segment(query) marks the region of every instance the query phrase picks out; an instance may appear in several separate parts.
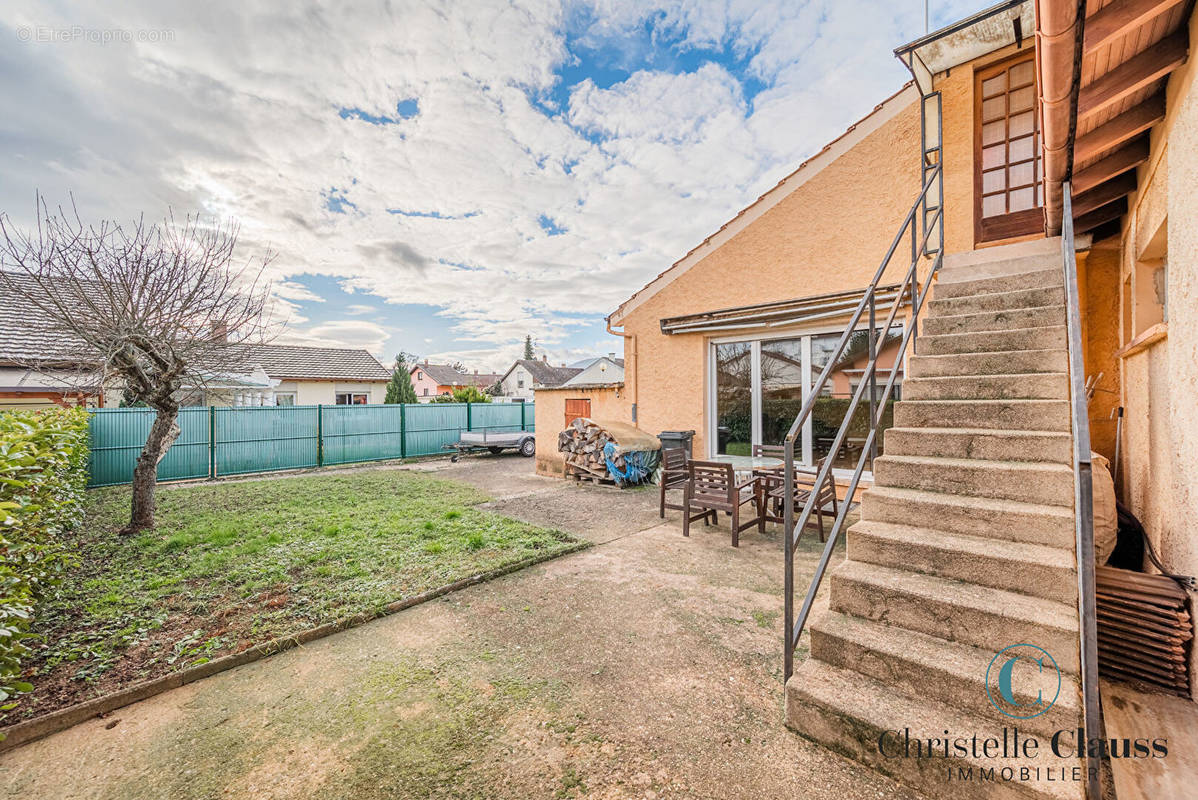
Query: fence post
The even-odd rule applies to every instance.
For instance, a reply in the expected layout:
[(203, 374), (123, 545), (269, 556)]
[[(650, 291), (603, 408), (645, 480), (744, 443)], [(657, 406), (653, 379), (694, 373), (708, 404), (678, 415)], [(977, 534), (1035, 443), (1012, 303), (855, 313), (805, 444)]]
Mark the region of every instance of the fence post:
[(525, 409), (526, 405), (523, 401), (518, 405), (520, 405), (521, 427), (521, 431), (527, 430), (526, 425), (526, 416)]
[(215, 430), (215, 407), (210, 405), (209, 410), (209, 479), (216, 479)]
[(406, 458), (406, 404), (400, 402), (400, 423), (401, 445), (401, 459)]
[(471, 432), (472, 428), (472, 405), (470, 401), (466, 401), (466, 430)]
[(317, 466), (323, 466), (323, 423), (322, 404), (317, 404)]

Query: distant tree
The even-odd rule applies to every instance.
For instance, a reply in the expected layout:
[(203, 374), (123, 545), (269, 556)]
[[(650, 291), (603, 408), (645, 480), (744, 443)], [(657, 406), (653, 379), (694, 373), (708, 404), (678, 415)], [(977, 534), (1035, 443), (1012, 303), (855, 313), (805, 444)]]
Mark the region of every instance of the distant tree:
[[(150, 407), (156, 413), (133, 470), (130, 520), (121, 533), (129, 534), (153, 527), (155, 521), (157, 466), (180, 434), (178, 416), (183, 390), (200, 390), (226, 375), (248, 371), (247, 348), (230, 346), (230, 340), (248, 344), (262, 342), (267, 329), (264, 321), (268, 288), (260, 278), (271, 257), (269, 253), (235, 266), (238, 232), (235, 222), (221, 223), (190, 216), (180, 222), (171, 217), (150, 225), (141, 217), (127, 227), (113, 221), (85, 224), (74, 209), (52, 213), (39, 197), (35, 231), (17, 231), (8, 215), (0, 214), (0, 292), (11, 294), (40, 318), (44, 334), (74, 344), (84, 365), (78, 379), (94, 384), (120, 383), (126, 405)], [(30, 365), (42, 372), (54, 367), (46, 363)]]
[(523, 359), (527, 360), (531, 360), (535, 359), (535, 353), (533, 337), (529, 333), (524, 340)]
[(487, 403), (491, 402), (492, 398), (477, 387), (473, 386), (456, 387), (451, 394), (440, 395), (432, 401), (438, 403)]
[(402, 351), (396, 355), (392, 377), (387, 385), (384, 403), (389, 404), (405, 404), (418, 402), (416, 394), (411, 382), (410, 365), (414, 364), (416, 357), (412, 354)]

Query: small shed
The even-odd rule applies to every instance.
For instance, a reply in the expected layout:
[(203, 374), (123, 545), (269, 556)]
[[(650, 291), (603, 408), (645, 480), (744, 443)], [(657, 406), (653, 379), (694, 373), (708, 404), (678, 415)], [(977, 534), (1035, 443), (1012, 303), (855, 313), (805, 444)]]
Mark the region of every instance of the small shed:
[(558, 450), (558, 434), (574, 419), (580, 417), (611, 419), (631, 424), (631, 406), (623, 399), (624, 383), (619, 382), (565, 386), (552, 388), (537, 388), (536, 393), (535, 412), (536, 434), (536, 473), (543, 475), (559, 477), (564, 475), (564, 461)]

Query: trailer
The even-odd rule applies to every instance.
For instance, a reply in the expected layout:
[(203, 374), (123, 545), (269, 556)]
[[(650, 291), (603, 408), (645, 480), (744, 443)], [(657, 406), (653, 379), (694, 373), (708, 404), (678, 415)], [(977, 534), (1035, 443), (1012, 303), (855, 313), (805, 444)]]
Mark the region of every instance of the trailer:
[(527, 458), (535, 455), (535, 432), (523, 430), (512, 431), (508, 430), (501, 431), (484, 429), (479, 430), (459, 432), (459, 441), (445, 445), (443, 449), (454, 450), (451, 461), (455, 462), (464, 454), (486, 450), (493, 454), (497, 455), (505, 450), (514, 449)]

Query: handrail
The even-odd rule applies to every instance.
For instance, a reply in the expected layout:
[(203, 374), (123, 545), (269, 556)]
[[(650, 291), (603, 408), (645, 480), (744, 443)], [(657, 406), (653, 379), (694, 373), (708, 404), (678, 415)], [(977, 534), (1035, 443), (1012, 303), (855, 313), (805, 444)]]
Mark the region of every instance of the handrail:
[[(1064, 278), (1071, 404), (1071, 422), (1075, 471), (1074, 494), (1079, 626), (1080, 675), (1083, 698), (1083, 721), (1087, 742), (1100, 737), (1096, 636), (1096, 616), (1092, 473), (1087, 394), (1085, 378), (1070, 182), (1063, 183), (1063, 204), (1061, 236), (1061, 253)], [(1086, 747), (1087, 793), (1088, 800), (1101, 800), (1101, 785), (1098, 777), (1099, 759), (1091, 755)]]
[[(922, 97), (921, 187), (862, 297), (850, 317), (818, 380), (811, 386), (801, 408), (784, 439), (784, 486), (792, 486), (795, 478), (795, 444), (820, 395), (868, 310), (868, 361), (828, 452), (839, 453), (861, 401), (868, 390), (868, 431), (847, 489), (847, 497), (853, 497), (869, 460), (876, 454), (879, 427), (917, 328), (917, 320), (927, 296), (927, 288), (941, 266), (944, 252), (942, 160), (940, 156), (940, 117), (938, 92)], [(785, 491), (783, 497), (785, 591), (784, 596), (784, 680), (793, 673), (793, 655), (843, 527), (849, 504), (841, 503), (797, 620), (794, 614), (794, 552), (821, 493), (811, 491), (796, 522), (794, 492)], [(905, 299), (911, 300), (911, 324), (904, 326), (895, 366), (887, 370), (888, 377), (880, 395), (878, 390), (878, 330), (889, 332)], [(879, 298), (881, 281), (906, 237), (910, 238), (910, 259), (902, 281)], [(933, 148), (927, 146), (928, 101), (936, 105), (936, 139)], [(827, 458), (814, 478), (818, 488), (831, 478), (833, 458)], [(878, 300), (891, 303), (883, 325), (877, 325)], [(919, 276), (919, 266), (931, 258), (931, 265), (925, 276)], [(936, 239), (934, 247), (928, 248), (933, 235)]]

